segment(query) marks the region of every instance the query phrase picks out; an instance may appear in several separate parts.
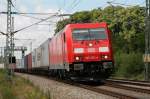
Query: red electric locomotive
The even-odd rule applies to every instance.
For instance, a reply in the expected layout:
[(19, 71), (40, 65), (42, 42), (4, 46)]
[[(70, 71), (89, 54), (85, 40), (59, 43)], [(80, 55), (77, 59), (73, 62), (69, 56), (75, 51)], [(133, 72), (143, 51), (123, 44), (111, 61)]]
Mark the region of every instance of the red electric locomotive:
[(71, 79), (90, 80), (96, 80), (108, 78), (112, 72), (113, 68), (113, 61), (114, 63), (113, 56), (111, 40), (111, 33), (106, 23), (102, 22), (103, 23), (93, 23), (69, 24), (61, 31), (54, 36), (49, 43), (49, 54), (50, 72), (53, 74), (57, 74), (61, 77), (70, 77)]

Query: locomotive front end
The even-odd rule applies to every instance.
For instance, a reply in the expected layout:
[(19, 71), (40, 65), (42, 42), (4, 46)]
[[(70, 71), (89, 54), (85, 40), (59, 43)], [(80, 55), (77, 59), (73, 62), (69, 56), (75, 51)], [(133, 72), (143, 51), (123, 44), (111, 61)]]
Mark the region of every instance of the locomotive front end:
[(83, 77), (89, 79), (104, 79), (109, 77), (112, 72), (113, 68), (113, 61), (112, 48), (111, 44), (110, 33), (107, 27), (100, 27), (100, 26), (98, 27), (78, 28), (74, 28), (72, 32), (73, 48), (73, 62), (70, 67), (71, 67), (71, 71), (73, 72), (73, 75), (77, 75), (79, 77)]

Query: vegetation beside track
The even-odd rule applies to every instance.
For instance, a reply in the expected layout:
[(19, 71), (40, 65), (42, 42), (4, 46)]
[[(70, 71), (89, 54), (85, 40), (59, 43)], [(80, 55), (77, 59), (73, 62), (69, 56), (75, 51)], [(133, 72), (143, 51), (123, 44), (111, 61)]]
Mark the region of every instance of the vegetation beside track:
[(117, 78), (121, 78), (135, 80), (144, 80), (144, 63), (142, 61), (142, 53), (132, 53), (128, 54), (124, 53), (116, 53), (115, 58), (115, 69), (116, 67), (114, 77)]
[(40, 90), (40, 89), (36, 87), (28, 80), (22, 79), (24, 78), (14, 76), (12, 79), (12, 81), (7, 81), (5, 78), (5, 72), (4, 70), (0, 70), (0, 99), (50, 99), (50, 95), (49, 94), (45, 94), (41, 91)]

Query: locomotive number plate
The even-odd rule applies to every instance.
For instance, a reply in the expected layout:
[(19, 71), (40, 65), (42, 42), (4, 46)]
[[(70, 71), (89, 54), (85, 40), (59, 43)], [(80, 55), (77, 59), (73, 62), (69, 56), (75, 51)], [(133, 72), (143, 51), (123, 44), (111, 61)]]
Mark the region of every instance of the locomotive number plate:
[(83, 70), (84, 66), (83, 68), (83, 64), (74, 64), (74, 70)]

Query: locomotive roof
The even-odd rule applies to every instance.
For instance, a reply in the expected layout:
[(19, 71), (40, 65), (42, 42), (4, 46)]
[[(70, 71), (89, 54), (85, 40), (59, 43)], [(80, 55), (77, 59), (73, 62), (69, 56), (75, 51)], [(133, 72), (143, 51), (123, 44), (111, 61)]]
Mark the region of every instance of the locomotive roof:
[(107, 23), (106, 22), (102, 22), (100, 23), (81, 23), (69, 24), (65, 26), (68, 27), (72, 27), (70, 28), (81, 27), (86, 27), (84, 26), (93, 27), (100, 27), (98, 26), (103, 27), (107, 27)]

